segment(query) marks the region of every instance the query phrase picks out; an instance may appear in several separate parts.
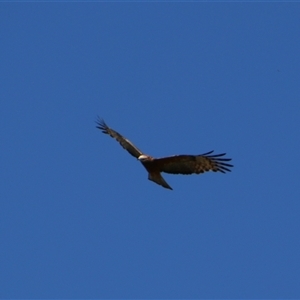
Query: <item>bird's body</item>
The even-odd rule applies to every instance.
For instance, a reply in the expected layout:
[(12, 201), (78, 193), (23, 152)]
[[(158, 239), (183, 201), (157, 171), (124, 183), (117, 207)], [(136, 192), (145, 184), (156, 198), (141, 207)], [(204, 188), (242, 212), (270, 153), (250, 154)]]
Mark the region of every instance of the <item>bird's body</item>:
[(182, 174), (186, 175), (193, 174), (198, 174), (209, 171), (220, 172), (225, 173), (226, 171), (230, 172), (230, 167), (234, 166), (224, 162), (232, 160), (227, 158), (219, 158), (225, 155), (225, 153), (216, 155), (211, 155), (213, 151), (199, 155), (177, 155), (161, 158), (154, 158), (145, 154), (137, 148), (127, 139), (117, 132), (107, 126), (103, 120), (99, 119), (98, 118), (96, 127), (106, 134), (108, 134), (119, 142), (121, 146), (140, 161), (148, 172), (148, 179), (164, 187), (173, 190), (171, 188), (161, 175), (161, 172), (172, 174)]

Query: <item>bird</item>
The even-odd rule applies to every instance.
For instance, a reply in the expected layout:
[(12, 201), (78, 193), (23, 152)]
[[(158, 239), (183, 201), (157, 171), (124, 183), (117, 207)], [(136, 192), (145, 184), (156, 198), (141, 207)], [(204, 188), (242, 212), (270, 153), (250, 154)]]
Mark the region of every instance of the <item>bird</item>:
[(107, 125), (104, 120), (98, 117), (96, 121), (96, 128), (100, 129), (103, 133), (108, 135), (115, 139), (119, 144), (133, 156), (139, 160), (148, 172), (148, 179), (167, 189), (173, 190), (171, 186), (164, 179), (161, 174), (162, 172), (172, 174), (181, 174), (186, 175), (195, 174), (199, 174), (210, 171), (224, 173), (231, 172), (230, 168), (234, 166), (226, 162), (231, 161), (231, 158), (223, 158), (226, 153), (218, 154), (217, 155), (213, 154), (214, 151), (207, 152), (199, 155), (176, 155), (159, 158), (155, 158), (142, 152), (133, 143), (116, 131), (109, 127)]

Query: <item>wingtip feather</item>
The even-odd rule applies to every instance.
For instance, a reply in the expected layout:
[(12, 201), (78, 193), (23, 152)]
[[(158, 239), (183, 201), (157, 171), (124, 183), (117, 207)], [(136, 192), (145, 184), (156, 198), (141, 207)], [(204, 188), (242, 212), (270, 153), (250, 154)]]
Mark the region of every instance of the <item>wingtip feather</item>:
[(95, 121), (97, 125), (96, 128), (101, 129), (99, 130), (103, 130), (101, 131), (106, 134), (108, 133), (107, 131), (108, 127), (105, 122), (103, 118), (101, 118), (98, 116), (97, 115), (97, 120)]

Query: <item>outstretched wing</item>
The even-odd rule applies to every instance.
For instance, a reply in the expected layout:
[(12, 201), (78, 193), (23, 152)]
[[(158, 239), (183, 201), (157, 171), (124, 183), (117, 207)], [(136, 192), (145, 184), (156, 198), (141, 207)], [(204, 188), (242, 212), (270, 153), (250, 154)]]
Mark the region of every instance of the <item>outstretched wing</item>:
[(225, 162), (232, 160), (228, 158), (219, 158), (224, 156), (226, 153), (215, 155), (209, 155), (214, 152), (210, 150), (210, 152), (195, 156), (191, 155), (180, 155), (162, 158), (155, 159), (151, 162), (162, 172), (174, 174), (196, 174), (203, 173), (209, 171), (219, 172), (226, 173), (226, 171), (230, 172), (230, 167), (234, 166)]
[(124, 149), (128, 151), (131, 155), (137, 158), (141, 155), (144, 154), (128, 140), (120, 134), (107, 126), (103, 119), (100, 119), (99, 116), (96, 122), (97, 124), (96, 128), (101, 129), (104, 134), (108, 134), (109, 135), (113, 138), (117, 140)]

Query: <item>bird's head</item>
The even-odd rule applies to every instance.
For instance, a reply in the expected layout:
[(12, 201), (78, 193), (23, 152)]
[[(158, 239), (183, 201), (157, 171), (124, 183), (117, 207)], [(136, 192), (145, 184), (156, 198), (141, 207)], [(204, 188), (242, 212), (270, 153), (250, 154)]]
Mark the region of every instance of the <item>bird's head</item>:
[(151, 157), (147, 155), (143, 154), (139, 156), (138, 159), (138, 160), (142, 162), (146, 162), (151, 160)]

